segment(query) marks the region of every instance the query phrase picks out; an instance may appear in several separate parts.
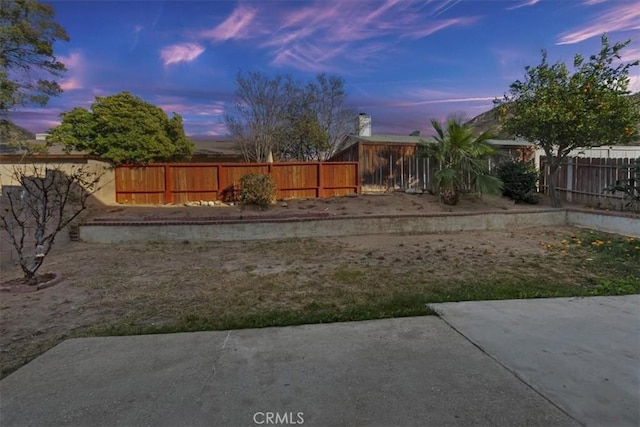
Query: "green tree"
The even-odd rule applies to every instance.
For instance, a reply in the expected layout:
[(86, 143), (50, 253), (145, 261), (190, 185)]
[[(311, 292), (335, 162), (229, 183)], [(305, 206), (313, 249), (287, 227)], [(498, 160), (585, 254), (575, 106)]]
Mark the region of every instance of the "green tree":
[(329, 136), (324, 130), (316, 110), (317, 98), (312, 85), (302, 87), (291, 82), (288, 89), (289, 99), (277, 137), (280, 155), (284, 158), (306, 161), (321, 159), (324, 152), (330, 149)]
[(65, 70), (64, 64), (58, 61), (53, 53), (54, 42), (70, 40), (64, 29), (54, 21), (54, 11), (51, 6), (32, 0), (0, 0), (0, 137), (5, 138), (16, 135), (8, 114), (16, 107), (30, 104), (45, 105), (51, 96), (59, 95), (62, 91), (57, 81), (46, 79), (46, 77), (59, 77)]
[(460, 191), (466, 184), (479, 193), (496, 193), (500, 191), (502, 184), (500, 180), (489, 173), (487, 160), (490, 155), (495, 154), (495, 150), (487, 142), (493, 136), (487, 131), (476, 137), (470, 125), (460, 118), (451, 117), (447, 121), (445, 127), (435, 120), (430, 121), (436, 132), (435, 143), (426, 143), (426, 155), (439, 163), (440, 169), (434, 174), (434, 183), (443, 204), (454, 205), (458, 203)]
[(171, 119), (159, 108), (127, 92), (123, 92), (109, 97), (97, 97), (91, 107), (91, 111), (78, 107), (61, 114), (62, 123), (51, 131), (47, 143), (57, 143), (63, 145), (67, 151), (75, 150), (83, 151), (113, 164), (121, 164), (125, 163), (140, 164), (157, 161), (165, 161), (187, 159), (192, 155), (194, 148), (184, 133), (181, 116), (175, 113)]
[(556, 187), (558, 168), (573, 149), (628, 143), (637, 137), (637, 126), (640, 121), (640, 110), (627, 95), (629, 69), (639, 62), (614, 65), (615, 61), (620, 59), (620, 52), (630, 42), (611, 44), (603, 34), (601, 51), (587, 61), (580, 55), (574, 56), (573, 73), (564, 63), (548, 64), (547, 55), (543, 50), (541, 63), (535, 67), (527, 66), (524, 80), (512, 83), (508, 94), (501, 100), (495, 100), (505, 130), (512, 135), (531, 141), (544, 150), (549, 165), (548, 174), (549, 192), (553, 206), (560, 207), (561, 203)]

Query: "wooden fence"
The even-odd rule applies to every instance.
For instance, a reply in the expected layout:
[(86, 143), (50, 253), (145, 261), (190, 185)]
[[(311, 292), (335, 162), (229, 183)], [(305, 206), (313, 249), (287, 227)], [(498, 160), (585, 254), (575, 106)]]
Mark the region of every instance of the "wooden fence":
[(259, 173), (271, 176), (275, 181), (278, 199), (307, 198), (323, 198), (360, 192), (358, 164), (354, 162), (288, 162), (286, 163), (174, 163), (150, 164), (142, 167), (130, 166), (118, 166), (115, 171), (116, 191), (116, 202), (126, 204), (168, 204), (202, 200), (212, 201), (217, 200), (233, 201), (237, 199), (240, 177), (250, 173)]
[[(574, 157), (569, 159), (560, 165), (557, 177), (557, 189), (562, 200), (569, 202), (595, 206), (604, 205), (615, 207), (621, 203), (622, 193), (604, 193), (603, 190), (607, 187), (615, 184), (617, 180), (625, 180), (631, 177), (631, 169), (628, 165), (632, 164), (636, 160), (632, 158), (582, 158)], [(548, 193), (548, 186), (547, 177), (549, 170), (547, 159), (543, 156), (540, 160), (541, 175), (540, 186), (540, 192)]]

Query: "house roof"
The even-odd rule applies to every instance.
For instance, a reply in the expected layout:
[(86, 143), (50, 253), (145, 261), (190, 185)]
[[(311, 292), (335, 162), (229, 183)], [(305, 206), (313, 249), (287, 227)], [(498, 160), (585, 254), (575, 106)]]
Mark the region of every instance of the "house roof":
[(510, 146), (529, 147), (535, 145), (531, 143), (531, 142), (519, 139), (514, 140), (512, 139), (505, 140), (503, 139), (491, 139), (487, 141), (487, 142), (492, 145), (501, 146)]
[[(240, 147), (236, 142), (225, 140), (193, 140), (194, 148), (194, 154), (217, 155), (241, 155)], [(23, 151), (4, 142), (0, 144), (0, 154), (21, 154)], [(66, 155), (66, 153), (61, 145), (55, 144), (49, 147), (47, 151), (49, 155)], [(75, 155), (82, 155), (86, 153), (74, 150), (67, 154)], [(44, 145), (43, 141), (30, 140), (29, 143)]]
[(370, 136), (362, 136), (351, 134), (346, 136), (338, 147), (335, 153), (338, 153), (350, 147), (359, 142), (365, 144), (397, 144), (401, 145), (414, 144), (422, 144), (426, 142), (433, 142), (433, 138), (429, 137), (412, 136), (404, 135), (387, 135), (377, 134)]
[(353, 139), (361, 141), (367, 143), (383, 143), (406, 144), (421, 144), (427, 142), (433, 142), (433, 138), (429, 137), (414, 136), (400, 135), (384, 135), (376, 134), (378, 135), (366, 136), (362, 136), (350, 135)]

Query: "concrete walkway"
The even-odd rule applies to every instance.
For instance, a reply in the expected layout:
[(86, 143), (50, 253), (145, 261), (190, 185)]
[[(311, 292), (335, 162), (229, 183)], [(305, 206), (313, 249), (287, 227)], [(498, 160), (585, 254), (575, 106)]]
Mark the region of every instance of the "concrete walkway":
[(431, 305), (446, 321), (471, 341), (583, 424), (590, 426), (640, 426), (640, 295), (616, 297), (570, 298), (506, 301), (469, 302)]
[(436, 316), (280, 328), (125, 337), (73, 339), (65, 341), (0, 382), (0, 426), (221, 426), (292, 425), (327, 426), (556, 426), (594, 425), (611, 426), (638, 425), (638, 395), (640, 296), (600, 298), (476, 302), (432, 305), (445, 319)]

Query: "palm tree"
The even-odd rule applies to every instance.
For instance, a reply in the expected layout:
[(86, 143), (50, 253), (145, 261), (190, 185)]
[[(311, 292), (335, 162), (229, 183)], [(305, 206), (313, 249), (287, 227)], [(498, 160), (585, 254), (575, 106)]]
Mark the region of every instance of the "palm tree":
[(448, 205), (454, 205), (458, 203), (460, 191), (466, 183), (473, 189), (480, 193), (498, 193), (502, 187), (502, 182), (496, 177), (490, 174), (487, 160), (488, 156), (496, 153), (493, 147), (489, 145), (488, 141), (493, 135), (488, 131), (476, 137), (469, 125), (464, 123), (461, 118), (448, 118), (445, 129), (438, 121), (432, 119), (431, 123), (437, 133), (435, 137), (436, 143), (427, 145), (427, 156), (438, 161), (440, 168), (434, 175), (434, 183), (440, 197), (441, 202)]

